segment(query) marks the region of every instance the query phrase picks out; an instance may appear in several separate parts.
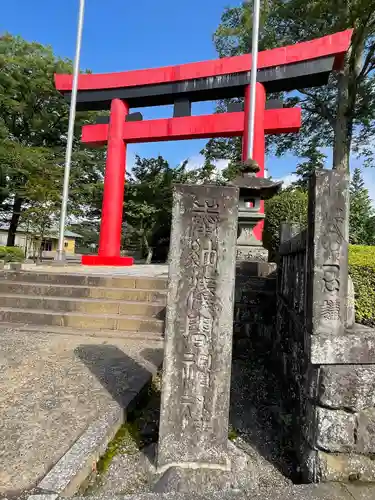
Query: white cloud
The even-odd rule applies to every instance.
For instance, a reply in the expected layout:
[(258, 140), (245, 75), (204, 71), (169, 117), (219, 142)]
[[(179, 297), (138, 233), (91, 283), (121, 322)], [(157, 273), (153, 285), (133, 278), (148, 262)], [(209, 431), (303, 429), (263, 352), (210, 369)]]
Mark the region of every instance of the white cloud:
[(276, 179), (283, 182), (283, 188), (287, 188), (288, 187), (294, 182), (298, 179), (297, 175), (296, 175), (292, 173), (288, 174), (279, 179)]
[[(204, 155), (199, 154), (192, 157), (188, 159), (187, 168), (188, 171), (194, 171), (199, 169), (203, 166), (205, 159)], [(212, 175), (212, 180), (216, 179), (229, 164), (229, 160), (223, 159), (219, 159), (212, 162), (215, 166), (215, 170)]]
[[(365, 187), (368, 189), (369, 195), (372, 201), (375, 209), (375, 168), (361, 168), (361, 172), (365, 183)], [(287, 188), (294, 182), (298, 179), (297, 174), (289, 173), (277, 180), (283, 181), (283, 188)], [(356, 166), (357, 165), (353, 165), (351, 169), (353, 173), (353, 171)]]

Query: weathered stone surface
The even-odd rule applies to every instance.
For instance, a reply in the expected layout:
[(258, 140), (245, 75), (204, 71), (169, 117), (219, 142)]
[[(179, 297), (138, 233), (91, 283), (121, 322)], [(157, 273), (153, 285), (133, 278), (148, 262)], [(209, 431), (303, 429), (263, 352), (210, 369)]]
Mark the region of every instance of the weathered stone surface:
[(344, 481), (344, 482), (356, 480), (363, 482), (375, 482), (375, 461), (371, 458), (367, 456), (351, 453), (343, 453), (335, 454), (318, 451), (316, 455), (316, 461), (315, 465), (317, 470), (317, 481), (327, 482), (330, 481)]
[(343, 335), (327, 334), (323, 334), (310, 337), (311, 361), (314, 364), (375, 364), (375, 329), (361, 325), (355, 324), (353, 328), (347, 329)]
[(204, 468), (194, 469), (174, 467), (170, 467), (158, 481), (154, 487), (154, 491), (161, 493), (166, 492), (199, 493), (204, 492), (208, 493), (214, 491), (222, 490), (237, 491), (245, 491), (258, 485), (256, 470), (251, 457), (239, 449), (232, 443), (228, 441), (228, 455), (231, 465), (231, 471), (226, 471)]
[(173, 466), (198, 467), (208, 467), (225, 470), (229, 467), (227, 456), (227, 443), (233, 316), (237, 223), (237, 209), (238, 189), (231, 187), (207, 186), (180, 186), (175, 186), (170, 257), (170, 277), (167, 304), (166, 337), (158, 457), (158, 470), (162, 472)]
[(346, 326), (347, 328), (351, 328), (354, 326), (355, 322), (355, 293), (354, 286), (352, 278), (348, 275), (348, 290), (347, 295), (346, 318)]
[(321, 170), (315, 172), (310, 181), (309, 189), (308, 232), (307, 239), (308, 243), (307, 266), (309, 277), (307, 289), (307, 324), (308, 332), (313, 335), (329, 334), (334, 335), (343, 335), (346, 318), (346, 305), (348, 270), (348, 224), (349, 178), (347, 174), (332, 170)]
[(267, 262), (269, 253), (264, 247), (260, 246), (251, 246), (237, 245), (236, 261), (241, 262), (241, 261), (252, 262)]
[[(250, 488), (245, 491), (232, 491), (226, 490), (214, 491), (207, 494), (202, 492), (198, 493), (190, 492), (186, 493), (180, 492), (166, 493), (162, 494), (158, 493), (144, 493), (122, 496), (108, 495), (104, 494), (91, 496), (91, 500), (354, 500), (352, 495), (344, 485), (338, 484), (324, 484), (310, 485), (294, 485), (290, 487), (273, 489), (263, 488), (259, 490)], [(374, 497), (369, 496), (363, 496), (368, 492), (370, 496), (373, 492), (372, 487), (362, 488), (362, 496), (360, 497), (354, 497), (355, 500), (369, 500)], [(88, 497), (75, 497), (76, 500), (86, 500)]]
[(290, 240), (301, 232), (301, 225), (299, 224), (294, 223), (282, 222), (280, 226), (280, 244), (282, 244)]
[(317, 407), (317, 416), (316, 443), (317, 447), (333, 452), (342, 452), (351, 451), (354, 446), (354, 435), (356, 423), (354, 415), (340, 410), (330, 410), (325, 408)]
[(317, 391), (318, 402), (327, 407), (339, 409), (348, 409), (354, 411), (358, 411), (370, 407), (375, 407), (375, 365), (341, 365), (337, 366), (321, 366), (320, 371), (319, 382)]
[(375, 497), (375, 484), (369, 485), (360, 484), (357, 482), (353, 483), (350, 483), (345, 485), (346, 488), (355, 500), (373, 500)]
[(22, 267), (22, 263), (18, 262), (10, 262), (9, 266), (10, 270), (15, 271), (21, 271)]
[(4, 260), (0, 260), (0, 270), (3, 270), (5, 265), (5, 261)]
[(331, 452), (347, 452), (354, 449), (355, 441), (355, 434), (356, 422), (355, 415), (341, 410), (332, 410), (312, 405), (309, 402), (306, 406), (305, 423), (305, 436), (307, 440), (312, 447)]
[[(374, 456), (375, 452), (375, 408), (370, 408), (360, 412), (357, 416), (358, 423), (357, 436), (357, 444), (356, 448), (358, 452), (365, 453)], [(374, 398), (374, 392), (373, 395)]]

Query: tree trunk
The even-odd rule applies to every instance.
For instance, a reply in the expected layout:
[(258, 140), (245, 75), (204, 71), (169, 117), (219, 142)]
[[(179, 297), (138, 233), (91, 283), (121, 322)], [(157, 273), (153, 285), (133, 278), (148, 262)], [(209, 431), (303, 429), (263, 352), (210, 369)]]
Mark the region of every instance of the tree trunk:
[(345, 59), (344, 67), (341, 71), (338, 77), (337, 115), (336, 120), (335, 134), (333, 152), (333, 168), (340, 171), (349, 172), (349, 161), (351, 137), (348, 136), (348, 130), (349, 122), (347, 113), (348, 107), (349, 79), (349, 62)]
[(150, 247), (148, 248), (148, 252), (146, 260), (146, 264), (151, 264), (152, 260), (153, 253), (153, 249), (154, 248)]
[(151, 264), (153, 254), (153, 250), (152, 246), (150, 246), (146, 236), (144, 234), (143, 236), (143, 240), (147, 253), (147, 255), (145, 263), (147, 264)]
[(12, 215), (8, 232), (7, 245), (12, 247), (15, 246), (15, 239), (21, 213), (21, 211), (23, 200), (22, 198), (16, 197), (14, 201), (12, 212)]
[(333, 153), (333, 169), (349, 173), (350, 169), (350, 155), (353, 132), (353, 127), (360, 74), (364, 49), (364, 31), (357, 30), (353, 34), (351, 42), (351, 46), (345, 57), (343, 67), (338, 76), (337, 112)]

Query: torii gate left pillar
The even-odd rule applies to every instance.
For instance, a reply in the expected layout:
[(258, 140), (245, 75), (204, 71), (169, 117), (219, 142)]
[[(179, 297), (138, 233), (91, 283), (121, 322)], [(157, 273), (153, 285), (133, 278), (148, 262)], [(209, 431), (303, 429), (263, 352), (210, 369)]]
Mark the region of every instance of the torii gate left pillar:
[(116, 98), (112, 100), (110, 110), (110, 119), (108, 128), (107, 149), (102, 210), (98, 255), (88, 255), (82, 256), (82, 264), (88, 265), (105, 266), (131, 266), (134, 262), (134, 258), (127, 256), (123, 257), (120, 255), (123, 211), (125, 177), (126, 163), (126, 144), (123, 138), (125, 121), (127, 115), (129, 111), (129, 106), (125, 101)]

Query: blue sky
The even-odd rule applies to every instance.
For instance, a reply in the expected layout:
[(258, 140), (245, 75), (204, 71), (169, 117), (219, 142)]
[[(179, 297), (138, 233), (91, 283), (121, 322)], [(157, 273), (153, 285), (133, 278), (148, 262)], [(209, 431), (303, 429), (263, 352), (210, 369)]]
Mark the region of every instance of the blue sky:
[[(217, 58), (212, 39), (212, 35), (220, 21), (221, 15), (225, 7), (239, 5), (241, 0), (162, 0), (158, 2), (154, 0), (86, 0), (86, 5), (81, 57), (81, 69), (90, 69), (94, 72), (111, 72), (169, 65)], [(13, 34), (18, 34), (28, 40), (51, 45), (57, 55), (73, 59), (74, 55), (79, 0), (15, 0), (1, 3), (0, 32), (7, 31)], [(142, 156), (154, 156), (161, 153), (174, 166), (187, 158), (196, 166), (203, 160), (199, 156), (199, 152), (205, 144), (205, 140), (162, 143), (156, 143), (132, 145), (128, 146), (128, 166), (132, 162), (136, 153)], [(287, 177), (295, 168), (297, 161), (292, 155), (279, 159), (268, 157), (266, 164), (271, 175), (275, 178)], [(172, 116), (172, 110), (170, 106), (142, 110), (145, 119)], [(205, 114), (213, 111), (213, 103), (198, 103), (193, 106), (193, 114)], [(366, 175), (375, 185), (375, 175), (371, 173)]]

